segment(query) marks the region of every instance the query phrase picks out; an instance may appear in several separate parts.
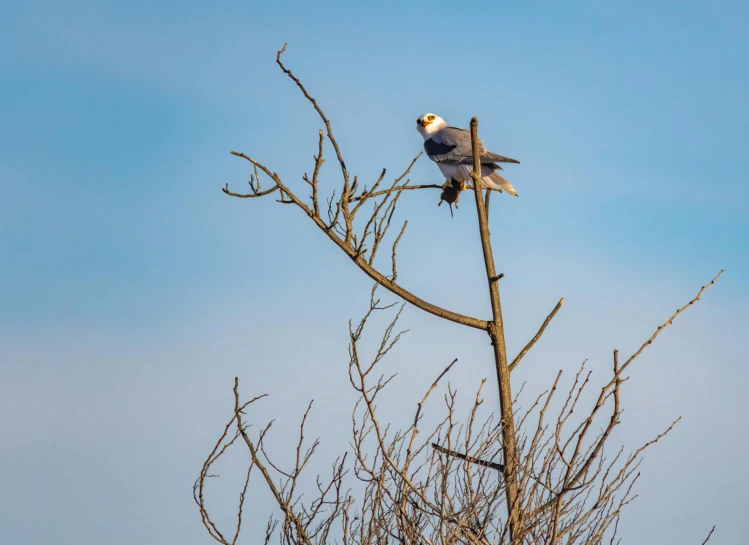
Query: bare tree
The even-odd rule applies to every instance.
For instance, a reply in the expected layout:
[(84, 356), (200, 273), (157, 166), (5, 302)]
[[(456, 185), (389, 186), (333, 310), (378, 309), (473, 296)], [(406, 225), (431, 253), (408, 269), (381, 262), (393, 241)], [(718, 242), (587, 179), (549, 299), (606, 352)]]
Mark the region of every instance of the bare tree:
[[(248, 193), (223, 192), (237, 198), (256, 198), (277, 194), (277, 202), (296, 206), (375, 282), (368, 311), (358, 324), (349, 326), (349, 381), (359, 397), (352, 414), (351, 449), (333, 462), (329, 476), (318, 476), (313, 491), (300, 483), (319, 442), (305, 442), (305, 426), (311, 403), (302, 419), (292, 468), (283, 470), (264, 449), (272, 422), (251, 437), (245, 415), (264, 395), (242, 403), (237, 378), (234, 385), (234, 411), (195, 481), (194, 496), (207, 532), (221, 544), (236, 544), (242, 527), (244, 502), (252, 472), (259, 473), (278, 509), (270, 516), (264, 536), (267, 544), (275, 533), (283, 544), (318, 544), (337, 543), (363, 545), (391, 543), (418, 544), (586, 544), (615, 543), (622, 508), (635, 498), (633, 490), (644, 451), (668, 433), (679, 419), (653, 439), (631, 452), (609, 447), (612, 430), (621, 422), (620, 392), (630, 366), (673, 320), (701, 297), (723, 271), (661, 325), (638, 350), (621, 363), (617, 350), (613, 353), (611, 374), (591, 407), (583, 408), (583, 392), (590, 387), (591, 372), (582, 364), (560, 397), (563, 374), (561, 369), (547, 390), (534, 397), (529, 409), (522, 409), (512, 390), (511, 373), (539, 339), (564, 302), (561, 298), (535, 335), (511, 362), (507, 354), (497, 273), (492, 252), (488, 215), (491, 192), (473, 189), (492, 316), (489, 320), (468, 316), (429, 303), (397, 283), (397, 247), (407, 226), (407, 220), (383, 250), (399, 199), (407, 190), (444, 189), (442, 185), (409, 185), (408, 175), (416, 159), (386, 187), (384, 169), (370, 188), (349, 173), (327, 116), (299, 79), (280, 61), (286, 45), (277, 54), (276, 62), (315, 108), (322, 122), (312, 174), (302, 176), (311, 193), (303, 198), (266, 165), (242, 153), (230, 152), (252, 164)], [(435, 425), (422, 430), (424, 406), (457, 361), (453, 361), (439, 374), (416, 405), (413, 422), (407, 429), (397, 430), (379, 419), (376, 400), (394, 377), (381, 374), (380, 364), (402, 336), (396, 329), (401, 310), (381, 303), (378, 285), (419, 309), (460, 325), (485, 331), (493, 348), (497, 384), (498, 416), (481, 412), (485, 381), (480, 384), (468, 413), (461, 420), (455, 390), (447, 385), (443, 418)], [(205, 490), (213, 466), (232, 445), (245, 445), (250, 460), (239, 501), (236, 524), (230, 536), (221, 532), (207, 511)], [(321, 201), (319, 184), (325, 140), (332, 146), (342, 177), (341, 188)], [(360, 341), (373, 314), (394, 313), (373, 356), (362, 357)], [(479, 164), (478, 120), (470, 120), (474, 165)], [(384, 251), (390, 271), (378, 269)], [(261, 172), (271, 181), (268, 189), (261, 188)], [(473, 188), (480, 188), (479, 173), (473, 172)], [(457, 195), (448, 195), (448, 203), (457, 200)]]

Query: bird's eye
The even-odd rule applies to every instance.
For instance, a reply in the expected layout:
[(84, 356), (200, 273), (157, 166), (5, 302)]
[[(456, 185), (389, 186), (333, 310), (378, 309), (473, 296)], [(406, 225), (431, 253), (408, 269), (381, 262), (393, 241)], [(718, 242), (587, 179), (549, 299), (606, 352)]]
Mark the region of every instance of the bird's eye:
[(435, 116), (433, 115), (429, 115), (427, 118), (428, 121), (433, 121), (435, 118)]

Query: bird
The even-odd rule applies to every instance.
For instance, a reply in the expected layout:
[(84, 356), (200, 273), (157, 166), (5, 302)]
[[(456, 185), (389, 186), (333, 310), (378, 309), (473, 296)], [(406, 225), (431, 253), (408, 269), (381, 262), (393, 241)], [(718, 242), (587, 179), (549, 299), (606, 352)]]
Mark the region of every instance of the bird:
[[(424, 139), (424, 149), (429, 158), (435, 162), (449, 183), (453, 180), (459, 182), (461, 191), (466, 189), (473, 167), (473, 159), (471, 138), (470, 131), (450, 126), (440, 117), (432, 113), (427, 113), (417, 118), (417, 129)], [(500, 175), (497, 171), (502, 169), (498, 163), (511, 163), (520, 164), (517, 160), (488, 152), (479, 139), (479, 152), (481, 163), (482, 184), (487, 188), (501, 192), (505, 191), (511, 195), (518, 196), (512, 184)]]

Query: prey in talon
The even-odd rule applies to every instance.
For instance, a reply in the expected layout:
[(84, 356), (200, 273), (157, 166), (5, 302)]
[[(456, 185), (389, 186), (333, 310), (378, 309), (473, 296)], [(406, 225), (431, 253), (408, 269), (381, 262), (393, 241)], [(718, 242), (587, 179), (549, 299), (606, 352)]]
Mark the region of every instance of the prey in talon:
[(438, 205), (439, 207), (443, 201), (448, 203), (450, 209), (451, 217), (454, 217), (452, 207), (454, 203), (456, 209), (458, 208), (458, 204), (460, 192), (466, 189), (466, 185), (464, 181), (459, 181), (454, 178), (452, 178), (445, 182), (442, 187), (442, 191)]

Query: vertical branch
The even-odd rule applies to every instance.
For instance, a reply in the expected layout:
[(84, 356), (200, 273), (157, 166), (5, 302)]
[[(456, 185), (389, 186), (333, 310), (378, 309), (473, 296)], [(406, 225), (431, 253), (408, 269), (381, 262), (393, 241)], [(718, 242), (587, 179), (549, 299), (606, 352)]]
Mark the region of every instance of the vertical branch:
[(517, 451), (515, 428), (510, 380), (510, 370), (508, 365), (499, 290), (491, 245), (486, 206), (483, 195), (478, 137), (478, 119), (473, 117), (470, 124), (473, 158), (473, 166), (472, 175), (477, 208), (480, 234), (491, 303), (493, 319), (488, 326), (488, 330), (494, 351), (496, 369), (498, 384), (503, 442), (504, 466), (503, 474), (505, 479), (508, 514), (508, 526), (511, 542), (517, 538), (516, 525), (520, 519), (519, 515), (521, 510), (516, 471)]
[(407, 219), (403, 225), (403, 226), (392, 247), (392, 252), (391, 256), (392, 260), (392, 274), (391, 276), (392, 282), (395, 282), (397, 278), (396, 258), (397, 250), (397, 246), (404, 233), (408, 223)]
[(315, 158), (315, 166), (311, 182), (312, 190), (312, 197), (313, 209), (315, 217), (319, 218), (320, 216), (318, 197), (319, 172), (321, 166), (324, 161), (323, 156), (323, 146), (324, 140), (323, 131), (319, 130), (319, 137), (318, 154)]

